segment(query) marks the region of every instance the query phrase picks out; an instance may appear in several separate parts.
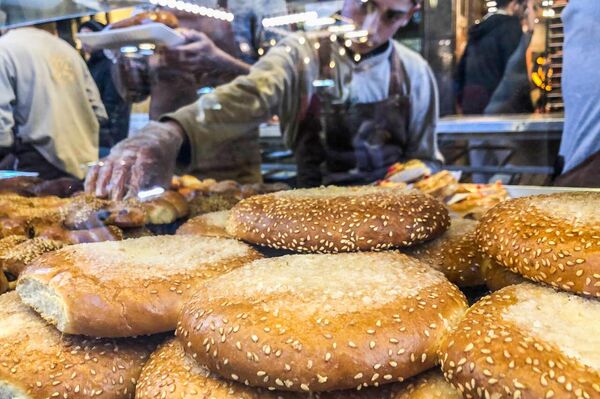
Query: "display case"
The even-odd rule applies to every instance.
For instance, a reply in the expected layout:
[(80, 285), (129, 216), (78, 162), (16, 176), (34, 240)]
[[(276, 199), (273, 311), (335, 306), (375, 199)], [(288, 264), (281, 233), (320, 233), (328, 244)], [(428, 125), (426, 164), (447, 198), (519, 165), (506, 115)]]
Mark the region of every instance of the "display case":
[[(545, 113), (540, 110), (559, 110), (570, 85), (555, 82), (565, 74), (557, 57), (565, 36), (556, 15), (565, 4), (543, 0), (532, 37), (516, 35), (509, 49), (507, 32), (479, 47), (472, 42), (492, 29), (489, 21), (521, 33), (524, 20), (514, 16), (527, 1), (358, 0), (293, 2), (272, 0), (32, 1), (0, 0), (6, 31), (0, 38), (0, 122), (0, 399), (190, 399), (194, 398), (295, 399), (582, 399), (600, 399), (600, 189), (551, 186), (558, 146), (571, 122), (569, 113)], [(454, 91), (464, 45), (466, 54), (500, 48), (505, 59), (489, 99), (480, 86), (466, 89), (468, 99), (488, 102), (481, 112), (469, 114)], [(518, 102), (548, 88), (558, 99), (527, 113), (491, 112), (488, 104)], [(76, 47), (70, 46), (43, 23), (64, 19)], [(492, 69), (483, 63), (465, 68), (478, 77)], [(537, 38), (549, 38), (548, 58), (539, 52)], [(543, 183), (526, 185), (525, 174), (543, 175)], [(483, 160), (469, 159), (470, 151), (484, 152)], [(552, 60), (553, 74), (543, 67), (546, 58)], [(592, 133), (596, 125), (589, 120), (581, 123)], [(135, 6), (117, 16), (110, 11)]]

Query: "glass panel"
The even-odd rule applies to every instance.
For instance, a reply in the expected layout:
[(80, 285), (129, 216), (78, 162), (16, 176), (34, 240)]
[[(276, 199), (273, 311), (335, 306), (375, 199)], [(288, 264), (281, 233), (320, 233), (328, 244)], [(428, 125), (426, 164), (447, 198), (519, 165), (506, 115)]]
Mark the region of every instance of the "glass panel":
[(0, 28), (7, 28), (30, 25), (39, 23), (48, 22), (109, 11), (114, 9), (133, 6), (145, 3), (147, 2), (143, 0), (33, 0), (0, 0)]

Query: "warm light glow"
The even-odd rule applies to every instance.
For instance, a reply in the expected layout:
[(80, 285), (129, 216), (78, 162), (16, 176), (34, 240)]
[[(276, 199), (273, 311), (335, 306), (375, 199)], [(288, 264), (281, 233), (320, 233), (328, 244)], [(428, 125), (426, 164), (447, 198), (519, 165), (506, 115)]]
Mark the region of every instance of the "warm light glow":
[(317, 27), (332, 25), (336, 23), (336, 19), (329, 17), (321, 17), (323, 18), (318, 18), (314, 20), (310, 20), (305, 22), (305, 26), (310, 28)]
[(328, 31), (331, 32), (336, 33), (340, 33), (354, 31), (357, 27), (353, 24), (346, 24), (342, 25), (335, 25), (328, 27)]
[(308, 12), (300, 13), (279, 16), (275, 17), (267, 18), (262, 19), (262, 23), (265, 28), (272, 27), (294, 24), (317, 20), (319, 18), (317, 12), (313, 11)]
[(212, 8), (204, 7), (200, 6), (196, 4), (180, 0), (150, 0), (150, 3), (164, 7), (173, 8), (178, 10), (209, 17), (230, 22), (234, 21), (234, 14), (226, 11)]

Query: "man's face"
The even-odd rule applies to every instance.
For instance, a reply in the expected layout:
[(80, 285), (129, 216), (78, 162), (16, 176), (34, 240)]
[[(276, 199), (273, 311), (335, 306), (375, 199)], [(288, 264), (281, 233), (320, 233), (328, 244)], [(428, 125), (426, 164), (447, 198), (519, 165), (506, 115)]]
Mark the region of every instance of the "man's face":
[(357, 30), (363, 30), (368, 32), (367, 42), (355, 42), (353, 46), (353, 50), (358, 53), (365, 54), (385, 43), (395, 34), (398, 29), (407, 25), (415, 11), (419, 8), (413, 0), (344, 0), (343, 16), (352, 20)]

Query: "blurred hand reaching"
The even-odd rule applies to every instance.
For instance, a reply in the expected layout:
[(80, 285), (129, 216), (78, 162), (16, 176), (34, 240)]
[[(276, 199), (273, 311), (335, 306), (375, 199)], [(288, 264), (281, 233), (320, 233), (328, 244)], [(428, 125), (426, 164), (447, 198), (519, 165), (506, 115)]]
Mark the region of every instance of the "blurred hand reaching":
[(113, 148), (108, 156), (88, 171), (85, 183), (85, 191), (98, 197), (119, 200), (125, 198), (134, 197), (142, 190), (157, 186), (168, 188), (175, 170), (176, 160), (184, 140), (184, 133), (180, 126), (173, 122), (162, 123), (151, 122), (133, 136), (121, 142)]

